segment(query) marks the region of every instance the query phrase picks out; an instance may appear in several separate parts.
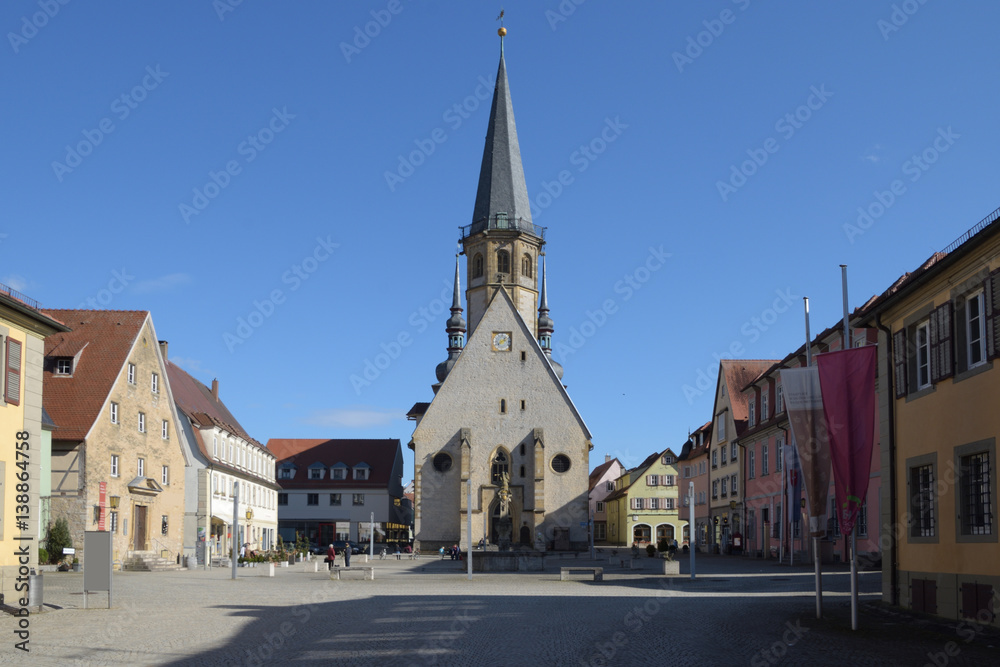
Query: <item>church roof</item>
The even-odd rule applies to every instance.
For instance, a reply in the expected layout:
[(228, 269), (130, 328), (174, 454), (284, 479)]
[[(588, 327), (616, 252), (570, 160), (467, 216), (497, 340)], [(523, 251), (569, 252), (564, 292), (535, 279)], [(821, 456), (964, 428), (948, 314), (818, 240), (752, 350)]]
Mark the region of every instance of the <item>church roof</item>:
[(510, 228), (538, 235), (531, 218), (530, 206), (521, 159), (504, 59), (501, 53), (482, 161), (470, 235), (488, 228)]

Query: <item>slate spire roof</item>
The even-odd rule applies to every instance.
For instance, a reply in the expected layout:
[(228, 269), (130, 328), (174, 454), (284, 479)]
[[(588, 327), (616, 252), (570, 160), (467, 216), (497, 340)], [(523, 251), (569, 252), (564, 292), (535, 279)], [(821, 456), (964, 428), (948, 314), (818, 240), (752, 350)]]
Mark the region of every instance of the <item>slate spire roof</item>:
[(497, 214), (506, 214), (506, 219), (511, 228), (535, 234), (531, 219), (530, 206), (521, 159), (503, 53), (501, 53), (475, 203), (471, 230), (473, 234), (486, 229), (489, 220), (491, 228), (496, 226)]

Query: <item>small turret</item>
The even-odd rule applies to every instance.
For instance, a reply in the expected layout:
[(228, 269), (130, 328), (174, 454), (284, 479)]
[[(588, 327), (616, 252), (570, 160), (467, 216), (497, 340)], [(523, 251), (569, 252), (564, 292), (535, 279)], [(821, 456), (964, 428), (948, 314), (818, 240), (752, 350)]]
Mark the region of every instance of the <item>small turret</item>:
[(549, 308), (547, 302), (547, 283), (545, 259), (544, 253), (542, 253), (542, 282), (540, 298), (540, 303), (538, 311), (538, 329), (539, 343), (558, 378), (561, 380), (563, 375), (563, 367), (552, 358), (551, 337), (554, 330), (554, 322), (549, 316)]
[(459, 257), (456, 253), (456, 260), (454, 286), (453, 303), (450, 309), (451, 315), (446, 323), (446, 331), (448, 335), (448, 358), (436, 366), (436, 375), (438, 383), (432, 386), (436, 394), (438, 389), (454, 366), (464, 346), (466, 329), (466, 321), (463, 316), (463, 310), (460, 299)]

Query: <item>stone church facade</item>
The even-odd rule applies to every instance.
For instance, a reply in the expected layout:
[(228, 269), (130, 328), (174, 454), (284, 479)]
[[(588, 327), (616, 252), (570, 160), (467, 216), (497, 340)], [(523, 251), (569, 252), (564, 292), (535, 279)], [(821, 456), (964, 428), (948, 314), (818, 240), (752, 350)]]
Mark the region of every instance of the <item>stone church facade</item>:
[(460, 265), (457, 257), (452, 314), (447, 323), (448, 358), (438, 366), (433, 401), (414, 405), (408, 416), (417, 422), (410, 445), (415, 455), (415, 541), (423, 551), (480, 542), (517, 548), (569, 550), (588, 546), (588, 486), (591, 434), (561, 382), (563, 368), (550, 357), (553, 328), (545, 290), (544, 229), (532, 223), (502, 50), (472, 222), (463, 228), (461, 241), (466, 259), (466, 301), (469, 311), (469, 339), (465, 344), (466, 323), (461, 303)]

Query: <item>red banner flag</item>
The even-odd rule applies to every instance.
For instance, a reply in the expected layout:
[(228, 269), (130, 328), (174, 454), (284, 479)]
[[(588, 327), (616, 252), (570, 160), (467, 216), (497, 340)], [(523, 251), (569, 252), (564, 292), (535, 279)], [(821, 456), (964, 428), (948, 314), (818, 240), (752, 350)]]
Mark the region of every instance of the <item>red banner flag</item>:
[(822, 537), (826, 534), (830, 471), (830, 457), (827, 426), (823, 410), (823, 399), (816, 367), (785, 369), (780, 370), (782, 386), (794, 443), (799, 456), (808, 505), (809, 531), (811, 537)]
[(876, 407), (875, 390), (877, 356), (875, 345), (816, 355), (816, 359), (822, 391), (824, 411), (828, 423), (839, 425), (829, 433), (836, 499), (837, 513), (842, 533), (846, 535), (851, 533), (868, 490), (872, 452), (874, 443)]

